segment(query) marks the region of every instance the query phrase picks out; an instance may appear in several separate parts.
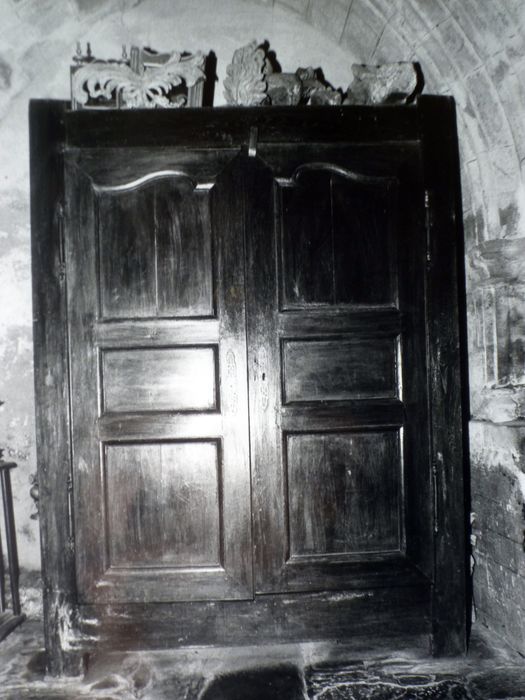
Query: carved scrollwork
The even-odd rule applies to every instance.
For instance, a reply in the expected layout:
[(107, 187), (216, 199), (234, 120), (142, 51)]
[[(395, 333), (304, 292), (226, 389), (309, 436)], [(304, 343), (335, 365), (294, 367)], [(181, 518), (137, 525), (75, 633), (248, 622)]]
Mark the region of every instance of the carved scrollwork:
[(73, 107), (86, 106), (90, 100), (110, 103), (115, 102), (117, 106), (127, 108), (176, 108), (186, 104), (187, 98), (185, 94), (173, 94), (174, 89), (183, 84), (188, 89), (205, 80), (204, 66), (206, 57), (200, 51), (192, 55), (186, 55), (176, 52), (169, 54), (154, 54), (148, 50), (132, 47), (129, 61), (125, 58), (119, 61), (96, 61), (90, 57), (84, 60), (77, 59), (78, 66), (72, 69), (72, 97)]
[(231, 63), (227, 68), (227, 76), (224, 82), (224, 95), (228, 104), (235, 105), (254, 106), (263, 104), (266, 100), (267, 84), (266, 80), (267, 64), (264, 48), (257, 46), (256, 40), (235, 51)]
[(293, 73), (281, 72), (279, 68), (274, 69), (275, 60), (271, 60), (268, 44), (257, 45), (257, 41), (253, 41), (235, 52), (232, 61), (228, 67), (224, 94), (228, 104), (248, 106), (259, 105), (324, 105), (401, 103), (412, 101), (423, 89), (423, 77), (418, 64), (404, 62), (369, 66), (353, 64), (352, 69), (354, 80), (345, 93), (342, 89), (335, 89), (325, 80), (321, 68), (299, 68)]
[[(227, 104), (240, 106), (277, 105), (320, 105), (404, 103), (413, 101), (423, 88), (424, 81), (419, 64), (404, 62), (378, 65), (352, 65), (353, 81), (346, 91), (333, 87), (326, 81), (320, 68), (298, 68), (294, 73), (282, 72), (267, 42), (259, 44), (255, 40), (234, 52), (224, 83), (224, 94)], [(201, 51), (192, 55), (178, 52), (159, 54), (145, 48), (132, 47), (129, 58), (124, 47), (121, 59), (102, 61), (95, 59), (88, 43), (86, 56), (78, 46), (71, 73), (72, 106), (74, 110), (87, 107), (108, 108), (140, 108), (202, 106), (204, 83), (206, 79), (206, 57)]]
[(400, 104), (412, 101), (423, 89), (423, 78), (419, 64), (407, 62), (398, 62), (379, 65), (362, 65), (356, 64), (352, 65), (353, 80), (348, 89), (344, 104), (374, 105), (379, 104)]
[(234, 52), (231, 64), (227, 68), (227, 77), (224, 82), (225, 90), (224, 94), (228, 104), (248, 106), (261, 105), (341, 104), (343, 95), (325, 82), (319, 69), (310, 68), (300, 68), (294, 73), (286, 73), (275, 70), (269, 57), (267, 44), (257, 45), (256, 40)]

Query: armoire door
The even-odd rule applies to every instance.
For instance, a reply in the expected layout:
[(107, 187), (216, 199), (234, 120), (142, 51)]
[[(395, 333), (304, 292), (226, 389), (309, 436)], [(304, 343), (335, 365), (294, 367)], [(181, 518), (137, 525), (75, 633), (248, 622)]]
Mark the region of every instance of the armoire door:
[(77, 590), (81, 603), (113, 603), (246, 598), (252, 596), (251, 524), (245, 341), (243, 237), (242, 211), (235, 202), (243, 176), (233, 150), (115, 149), (69, 150), (66, 161), (66, 226), (65, 235), (71, 387), (72, 482)]
[(432, 578), (432, 492), (426, 370), (425, 287), (426, 244), (424, 200), (419, 156), (416, 145), (260, 143), (247, 177), (247, 296), (252, 464), (254, 484), (254, 528), (256, 592), (266, 593), (411, 585), (423, 575)]

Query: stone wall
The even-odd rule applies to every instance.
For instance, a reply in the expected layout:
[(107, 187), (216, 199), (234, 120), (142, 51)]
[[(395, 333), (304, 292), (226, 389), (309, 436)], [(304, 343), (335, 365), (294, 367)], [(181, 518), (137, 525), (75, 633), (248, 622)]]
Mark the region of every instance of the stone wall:
[[(0, 307), (0, 400), (7, 401), (0, 413), (0, 444), (20, 465), (15, 487), (22, 564), (32, 569), (38, 566), (37, 528), (30, 517), (32, 506), (27, 494), (29, 474), (35, 471), (31, 351), (27, 137), (27, 102), (30, 97), (68, 97), (68, 65), (76, 40), (90, 40), (97, 56), (117, 55), (121, 43), (145, 44), (164, 51), (172, 48), (215, 50), (220, 82), (233, 50), (253, 38), (269, 40), (285, 70), (302, 65), (323, 66), (327, 78), (336, 86), (347, 86), (352, 62), (372, 63), (401, 60), (419, 60), (426, 78), (426, 92), (456, 96), (461, 157), (467, 266), (473, 510), (475, 514), (475, 599), (478, 619), (506, 637), (525, 654), (525, 553), (524, 549), (525, 449), (525, 188), (521, 170), (525, 157), (525, 4), (519, 0), (216, 0), (0, 0), (0, 261), (2, 273), (2, 303)], [(218, 87), (216, 104), (221, 104), (222, 90)]]

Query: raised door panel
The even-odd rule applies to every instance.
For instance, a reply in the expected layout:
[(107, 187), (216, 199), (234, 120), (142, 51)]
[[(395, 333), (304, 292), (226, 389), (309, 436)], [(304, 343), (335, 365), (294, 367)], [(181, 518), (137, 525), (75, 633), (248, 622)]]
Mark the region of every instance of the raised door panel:
[(287, 482), (287, 510), (289, 526), (289, 562), (305, 557), (321, 556), (326, 560), (353, 553), (399, 551), (401, 547), (401, 535), (399, 517), (401, 475), (399, 467), (399, 443), (397, 431), (373, 430), (368, 432), (352, 431), (337, 433), (318, 433), (290, 434), (286, 436), (285, 455)]
[(210, 411), (218, 409), (218, 397), (217, 346), (205, 346), (199, 345), (195, 347), (178, 347), (138, 349), (109, 349), (101, 352), (101, 370), (102, 382), (101, 387), (103, 413), (162, 411)]
[(208, 156), (199, 175), (200, 152), (181, 155), (186, 171), (179, 166), (177, 152), (163, 152), (157, 164), (125, 149), (112, 155), (71, 153), (68, 159), (68, 213), (67, 258), (72, 396), (73, 508), (75, 523), (77, 588), (81, 602), (152, 602), (248, 598), (252, 596), (250, 485), (245, 348), (243, 240), (242, 212), (233, 207), (241, 176), (238, 160), (232, 153), (216, 152), (214, 170)]
[(375, 179), (367, 175), (358, 176), (344, 168), (326, 163), (310, 162), (296, 168), (291, 178), (279, 179), (276, 194), (276, 202), (281, 230), (282, 308), (300, 308), (304, 305), (370, 304), (393, 303), (395, 299), (393, 247), (388, 217), (391, 213), (392, 182), (384, 178)]
[(410, 406), (405, 403), (404, 381), (423, 372), (425, 346), (423, 277), (409, 258), (410, 250), (420, 268), (424, 260), (425, 233), (417, 229), (420, 213), (407, 210), (411, 185), (418, 180), (417, 149), (362, 148), (349, 146), (260, 145), (249, 183), (257, 207), (246, 204), (248, 220), (248, 358), (250, 373), (251, 446), (254, 484), (254, 530), (256, 547), (256, 590), (261, 593), (408, 584), (429, 568), (421, 544), (431, 547), (431, 528), (424, 526), (415, 547), (413, 531), (431, 511), (427, 488), (421, 496), (413, 494), (429, 479), (428, 436), (424, 429), (416, 436), (407, 423), (417, 411), (425, 421), (427, 396), (424, 381), (408, 391)]
[(223, 561), (221, 536), (220, 471), (220, 449), (218, 441), (175, 441), (177, 442), (106, 444), (104, 448), (104, 470), (107, 519), (108, 563), (110, 567), (127, 568), (156, 566), (193, 567), (199, 566), (220, 567)]
[[(100, 294), (101, 318), (182, 317), (201, 317), (212, 316), (214, 311), (211, 256), (211, 224), (209, 220), (209, 194), (206, 189), (195, 188), (191, 178), (178, 176), (155, 179), (133, 189), (106, 186), (99, 188), (96, 202), (99, 242)], [(146, 229), (150, 236), (143, 235)]]
[(395, 338), (353, 338), (336, 341), (312, 339), (301, 340), (287, 339), (282, 342), (283, 403), (287, 404), (314, 401), (331, 401), (364, 398), (396, 398), (398, 394)]

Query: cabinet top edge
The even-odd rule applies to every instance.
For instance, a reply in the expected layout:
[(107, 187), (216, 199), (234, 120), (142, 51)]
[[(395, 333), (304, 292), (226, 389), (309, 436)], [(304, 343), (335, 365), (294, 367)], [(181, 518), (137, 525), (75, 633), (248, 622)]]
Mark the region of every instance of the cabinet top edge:
[(329, 142), (378, 142), (415, 140), (421, 137), (421, 110), (432, 112), (432, 121), (446, 119), (451, 112), (451, 97), (420, 96), (412, 105), (273, 107), (217, 107), (185, 108), (174, 110), (87, 110), (72, 111), (68, 102), (56, 100), (30, 100), (30, 110), (34, 113), (47, 113), (62, 121), (65, 127), (65, 145), (69, 147), (138, 147), (179, 145), (224, 148), (234, 147), (248, 143), (251, 129), (257, 128), (257, 138), (260, 143)]

